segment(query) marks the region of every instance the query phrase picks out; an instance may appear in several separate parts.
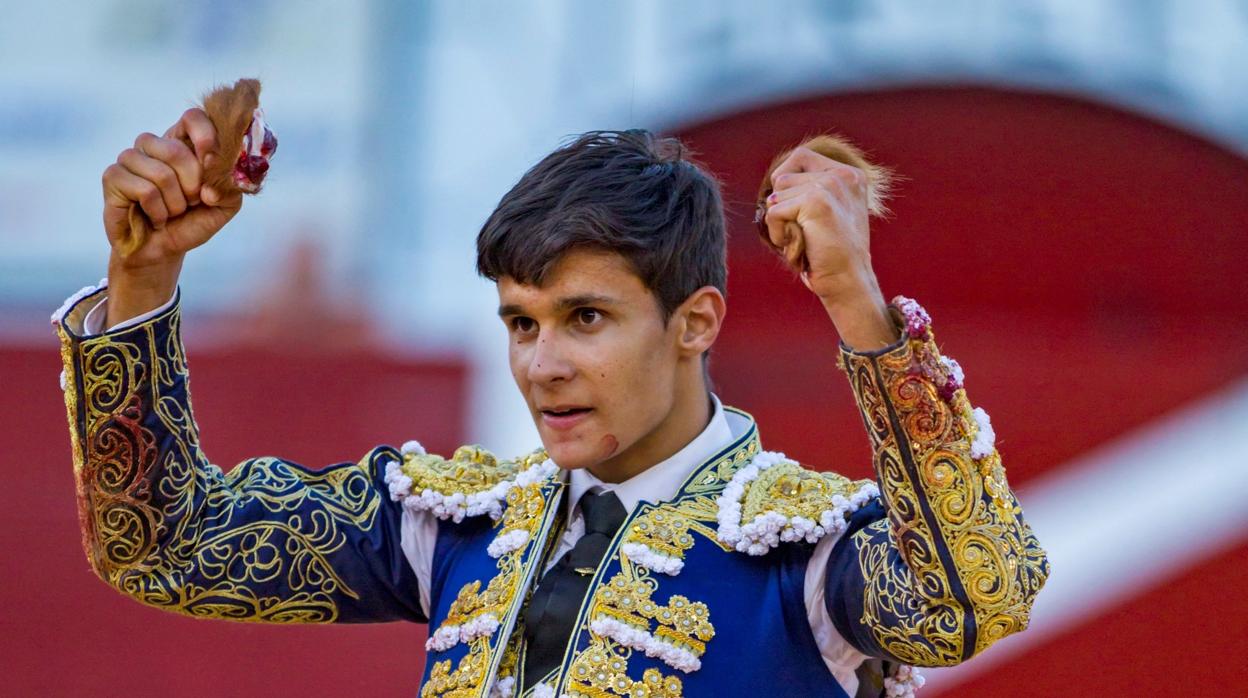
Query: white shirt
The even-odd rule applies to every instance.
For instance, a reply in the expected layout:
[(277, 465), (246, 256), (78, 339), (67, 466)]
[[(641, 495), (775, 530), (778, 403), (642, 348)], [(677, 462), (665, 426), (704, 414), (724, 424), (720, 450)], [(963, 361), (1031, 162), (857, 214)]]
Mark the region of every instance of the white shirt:
[[(629, 515), (642, 500), (655, 503), (672, 499), (686, 479), (697, 467), (743, 433), (748, 426), (748, 420), (725, 411), (717, 396), (712, 395), (714, 410), (709, 423), (701, 433), (675, 454), (622, 483), (605, 483), (585, 469), (560, 472), (569, 484), (568, 523), (555, 552), (548, 561), (547, 570), (584, 535), (584, 522), (578, 501), (585, 492), (614, 491)], [(856, 693), (858, 683), (855, 671), (867, 657), (851, 646), (835, 629), (824, 603), (827, 560), (839, 535), (827, 535), (817, 544), (807, 567), (804, 583), (804, 601), (812, 634), (828, 668), (849, 695)], [(431, 512), (404, 509), (401, 520), (401, 547), (419, 582), (420, 604), (427, 617), (430, 612), (430, 592), (433, 554), (436, 546), (438, 520)], [(101, 302), (84, 317), (83, 328), (86, 334), (98, 334), (106, 314), (106, 302)], [(110, 331), (137, 324), (162, 312), (172, 304), (172, 299), (155, 310), (110, 327)]]

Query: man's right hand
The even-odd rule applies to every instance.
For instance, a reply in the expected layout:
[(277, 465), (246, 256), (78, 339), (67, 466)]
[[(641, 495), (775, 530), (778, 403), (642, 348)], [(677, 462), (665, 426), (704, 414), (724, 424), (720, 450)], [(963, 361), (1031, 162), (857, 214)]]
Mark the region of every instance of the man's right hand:
[[(207, 241), (241, 210), (242, 194), (224, 195), (202, 185), (203, 167), (218, 157), (216, 129), (203, 109), (191, 108), (161, 137), (145, 132), (103, 172), (104, 226), (112, 250), (109, 263), (108, 327), (161, 306), (173, 295), (185, 253)], [(119, 253), (121, 242), (129, 230), (129, 208), (136, 203), (152, 222), (153, 231), (143, 246), (126, 257)]]

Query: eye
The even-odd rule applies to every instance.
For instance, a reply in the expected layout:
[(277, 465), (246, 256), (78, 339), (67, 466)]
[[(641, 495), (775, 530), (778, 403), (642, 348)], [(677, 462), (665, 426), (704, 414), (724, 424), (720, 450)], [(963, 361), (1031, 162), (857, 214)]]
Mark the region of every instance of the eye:
[(536, 329), (536, 322), (531, 318), (523, 316), (515, 316), (509, 322), (511, 329), (515, 332), (523, 334), (528, 334)]
[(594, 308), (578, 308), (575, 314), (576, 319), (581, 325), (590, 326), (597, 324), (603, 317), (601, 311)]

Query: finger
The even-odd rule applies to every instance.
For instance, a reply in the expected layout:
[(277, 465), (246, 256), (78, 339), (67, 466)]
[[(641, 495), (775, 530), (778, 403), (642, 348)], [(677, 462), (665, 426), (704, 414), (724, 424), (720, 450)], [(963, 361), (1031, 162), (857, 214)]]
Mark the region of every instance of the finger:
[(805, 254), (805, 238), (803, 229), (796, 222), (788, 222), (784, 226), (790, 230), (789, 238), (791, 242), (783, 249), (783, 255), (789, 267), (795, 270), (804, 271), (807, 266)]
[[(784, 201), (778, 202), (768, 207), (764, 219), (768, 232), (768, 237), (772, 245), (778, 250), (782, 250), (791, 244), (795, 232), (800, 231), (800, 227), (796, 223), (801, 207), (802, 197), (795, 197)], [(785, 225), (790, 222), (794, 223), (793, 228)]]
[(828, 176), (821, 171), (819, 172), (791, 172), (772, 176), (772, 187), (773, 193), (785, 192), (812, 181), (820, 177)]
[(198, 160), (206, 167), (211, 167), (219, 156), (216, 152), (217, 148), (217, 136), (215, 127), (203, 109), (196, 107), (184, 112), (176, 124), (166, 133), (164, 137), (190, 141)]
[[(799, 218), (804, 208), (812, 203), (813, 197), (809, 191), (805, 194), (793, 197), (786, 200), (777, 202), (769, 207), (763, 221), (767, 224), (770, 239), (779, 249), (789, 245), (794, 230), (800, 230)], [(794, 228), (786, 228), (784, 224), (790, 222), (794, 224)]]
[(767, 226), (769, 237), (777, 248), (783, 248), (791, 243), (792, 233), (782, 224), (787, 221), (792, 221), (795, 225), (799, 214), (803, 207), (811, 205), (817, 198), (825, 198), (830, 195), (822, 181), (815, 179), (800, 185), (781, 191), (774, 192), (765, 199), (766, 209), (763, 219)]
[(865, 193), (869, 184), (869, 175), (859, 168), (832, 160), (827, 160), (832, 166), (814, 171), (783, 173), (772, 177), (773, 191), (783, 191), (815, 182), (830, 192), (845, 191), (860, 195)]
[(168, 213), (159, 189), (154, 183), (131, 172), (120, 164), (114, 164), (105, 171), (103, 182), (106, 206), (127, 211), (132, 203), (137, 203), (156, 228), (162, 228), (168, 219)]
[(791, 152), (780, 165), (773, 170), (771, 176), (773, 187), (777, 177), (787, 174), (796, 173), (816, 172), (830, 169), (836, 166), (846, 166), (841, 163), (821, 155), (807, 148), (798, 147)]
[(189, 250), (205, 243), (225, 226), (240, 210), (242, 203), (242, 194), (237, 192), (222, 198), (218, 206), (204, 207), (193, 210), (187, 217), (194, 216), (196, 225), (180, 226), (175, 230), (171, 229), (178, 237), (172, 240), (176, 249)]
[(182, 141), (171, 138), (161, 138), (149, 133), (143, 133), (136, 139), (135, 146), (142, 153), (167, 164), (174, 170), (186, 200), (191, 205), (199, 204), (202, 168), (191, 149)]
[(774, 191), (767, 197), (766, 202), (769, 208), (775, 204), (806, 196), (817, 195), (828, 192), (825, 180), (829, 177), (826, 173), (807, 173), (814, 176), (806, 181), (788, 188)]
[(807, 268), (805, 231), (797, 221), (798, 216), (803, 206), (809, 199), (805, 197), (795, 197), (769, 208), (765, 220), (767, 226), (769, 239), (790, 268), (800, 272)]
[(176, 217), (186, 211), (187, 203), (176, 174), (170, 166), (165, 163), (145, 155), (135, 149), (126, 149), (118, 159), (118, 163), (134, 174), (150, 181), (157, 186), (169, 217)]

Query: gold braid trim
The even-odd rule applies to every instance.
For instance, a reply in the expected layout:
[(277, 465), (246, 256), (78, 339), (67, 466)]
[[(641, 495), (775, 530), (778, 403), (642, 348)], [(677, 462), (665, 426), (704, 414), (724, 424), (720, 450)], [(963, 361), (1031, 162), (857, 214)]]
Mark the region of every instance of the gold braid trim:
[(434, 454), (410, 453), (404, 455), (401, 467), (401, 472), (412, 480), (411, 490), (413, 494), (418, 494), (427, 489), (443, 495), (462, 494), (468, 495), (487, 491), (501, 482), (514, 479), (517, 474), (531, 466), (546, 460), (545, 450), (540, 449), (517, 459), (500, 460), (492, 453), (478, 445), (466, 445), (458, 448), (449, 459)]
[(861, 619), (885, 653), (906, 663), (927, 666), (953, 665), (971, 657), (1002, 637), (1026, 628), (1032, 602), (1049, 572), (1044, 552), (1023, 519), (995, 448), (978, 460), (972, 456), (972, 442), (979, 430), (960, 378), (951, 374), (948, 361), (943, 361), (930, 328), (924, 323), (907, 325), (897, 304), (894, 300), (893, 317), (908, 337), (897, 346), (870, 353), (856, 353), (842, 345), (839, 364), (848, 376), (873, 447), (875, 467), (888, 517), (855, 534), (859, 566), (866, 583)]
[(775, 512), (791, 518), (797, 516), (819, 523), (824, 512), (838, 508), (842, 498), (846, 502), (865, 487), (870, 489), (871, 480), (852, 480), (832, 472), (818, 472), (792, 462), (783, 462), (761, 471), (758, 477), (746, 485), (742, 505), (742, 521), (747, 522), (767, 512)]

